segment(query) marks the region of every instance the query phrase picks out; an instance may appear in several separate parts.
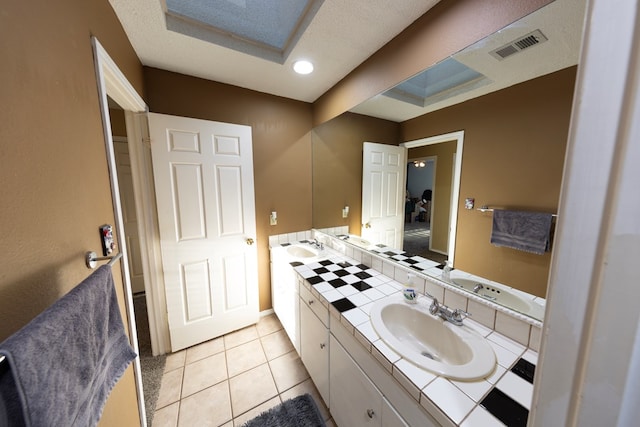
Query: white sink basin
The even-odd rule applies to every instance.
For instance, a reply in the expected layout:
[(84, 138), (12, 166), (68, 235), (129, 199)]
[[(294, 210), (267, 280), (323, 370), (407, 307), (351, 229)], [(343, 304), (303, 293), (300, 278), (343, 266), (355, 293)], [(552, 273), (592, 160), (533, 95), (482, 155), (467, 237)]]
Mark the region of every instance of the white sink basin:
[(312, 258), (317, 256), (321, 253), (317, 249), (308, 245), (301, 245), (295, 244), (297, 245), (291, 245), (286, 247), (286, 252), (290, 255), (297, 258)]
[(406, 304), (401, 293), (378, 301), (371, 307), (370, 316), (373, 327), (382, 340), (401, 356), (419, 367), (449, 378), (463, 380), (472, 380), (486, 377), (494, 371), (496, 364), (496, 358), (492, 348), (486, 339), (466, 325), (457, 326), (429, 313), (430, 300), (422, 297), (417, 304)]
[[(452, 282), (456, 285), (476, 294), (481, 297), (525, 314), (534, 314), (538, 307), (533, 301), (529, 301), (518, 296), (507, 289), (474, 279), (462, 278), (452, 278)], [(476, 292), (473, 290), (479, 285), (481, 285)]]
[(349, 237), (346, 241), (350, 243), (363, 248), (367, 248), (371, 246), (371, 242), (361, 238), (360, 236), (353, 235), (349, 235)]

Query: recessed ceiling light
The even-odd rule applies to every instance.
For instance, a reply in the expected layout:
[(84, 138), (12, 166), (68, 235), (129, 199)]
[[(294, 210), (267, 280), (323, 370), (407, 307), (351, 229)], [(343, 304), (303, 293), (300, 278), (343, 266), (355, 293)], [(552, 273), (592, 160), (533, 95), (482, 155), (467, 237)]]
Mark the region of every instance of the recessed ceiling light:
[(299, 60), (294, 63), (293, 66), (294, 71), (299, 74), (310, 74), (314, 69), (313, 65), (311, 62), (304, 60)]

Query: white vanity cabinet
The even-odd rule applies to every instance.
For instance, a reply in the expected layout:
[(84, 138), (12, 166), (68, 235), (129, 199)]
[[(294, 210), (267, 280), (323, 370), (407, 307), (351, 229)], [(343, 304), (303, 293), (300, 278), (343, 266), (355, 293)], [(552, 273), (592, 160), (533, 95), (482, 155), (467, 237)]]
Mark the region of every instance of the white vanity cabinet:
[(273, 309), (276, 314), (295, 349), (300, 355), (300, 332), (299, 309), (299, 287), (298, 276), (289, 262), (290, 261), (281, 247), (271, 249), (271, 277), (272, 303)]
[(330, 364), (331, 368), (330, 389), (330, 403), (331, 413), (338, 426), (350, 426), (407, 427), (407, 425), (391, 406), (379, 391), (335, 338), (331, 335), (330, 348)]
[(310, 291), (300, 284), (300, 304), (299, 302), (300, 312), (301, 350), (300, 352), (301, 358), (309, 374), (325, 403), (329, 405), (329, 334), (328, 323), (329, 317), (328, 308), (322, 304), (321, 300), (313, 296)]

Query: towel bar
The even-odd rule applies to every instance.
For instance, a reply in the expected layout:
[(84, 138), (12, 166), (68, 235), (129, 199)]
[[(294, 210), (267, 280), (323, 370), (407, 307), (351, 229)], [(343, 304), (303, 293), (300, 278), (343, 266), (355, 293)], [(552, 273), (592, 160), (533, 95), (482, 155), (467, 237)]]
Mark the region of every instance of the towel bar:
[(97, 266), (97, 261), (110, 260), (108, 264), (111, 267), (116, 261), (122, 257), (122, 252), (115, 254), (117, 255), (109, 256), (97, 257), (96, 253), (92, 251), (87, 251), (85, 254), (85, 262), (88, 268), (93, 269)]

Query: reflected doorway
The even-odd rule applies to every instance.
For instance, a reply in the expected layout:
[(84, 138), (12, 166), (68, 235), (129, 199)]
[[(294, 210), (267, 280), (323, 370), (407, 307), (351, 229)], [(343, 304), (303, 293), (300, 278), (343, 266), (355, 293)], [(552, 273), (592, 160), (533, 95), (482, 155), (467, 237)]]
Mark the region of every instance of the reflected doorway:
[(430, 246), (431, 242), (431, 218), (433, 206), (433, 192), (435, 184), (437, 156), (409, 158), (407, 165), (407, 174), (404, 229), (403, 250), (411, 254), (423, 257), (437, 262), (444, 263), (448, 255), (432, 251)]

